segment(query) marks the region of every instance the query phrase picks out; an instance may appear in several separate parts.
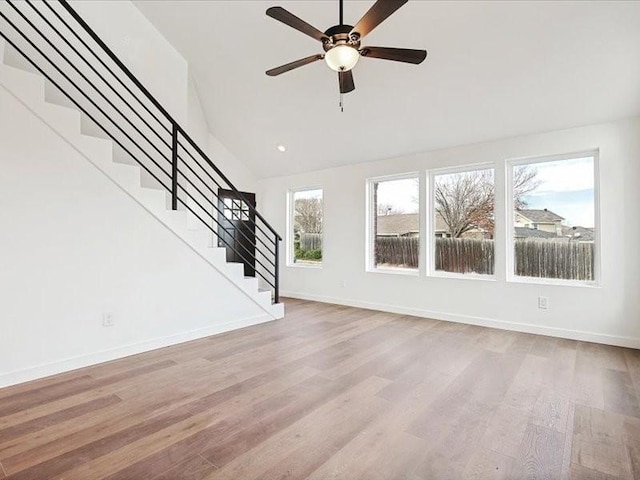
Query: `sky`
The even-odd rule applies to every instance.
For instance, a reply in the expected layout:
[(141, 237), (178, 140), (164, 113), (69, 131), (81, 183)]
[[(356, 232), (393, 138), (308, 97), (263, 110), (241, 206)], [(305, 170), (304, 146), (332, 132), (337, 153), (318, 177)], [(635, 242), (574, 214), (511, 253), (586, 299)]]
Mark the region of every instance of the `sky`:
[[(537, 172), (538, 187), (523, 198), (527, 203), (527, 208), (534, 209), (542, 209), (546, 208), (565, 218), (564, 225), (573, 226), (593, 227), (595, 223), (594, 206), (594, 161), (592, 157), (546, 162), (531, 164)], [(413, 178), (380, 182), (378, 189), (378, 203), (392, 205), (396, 211), (403, 213), (418, 213), (418, 190), (417, 179)], [(314, 191), (296, 192), (296, 198), (321, 195), (321, 191)]]
[(322, 199), (322, 195), (323, 193), (322, 189), (317, 189), (313, 190), (303, 190), (294, 192), (294, 198), (297, 199), (315, 198)]
[(572, 226), (594, 227), (595, 223), (594, 207), (595, 203), (594, 190), (594, 166), (592, 157), (576, 159), (539, 163), (533, 165), (537, 172), (537, 178), (541, 183), (535, 190), (523, 198), (527, 203), (527, 208), (534, 209), (542, 209), (546, 208), (565, 218), (564, 225)]
[(419, 193), (417, 179), (405, 179), (380, 182), (378, 188), (378, 204), (387, 204), (392, 206), (397, 212), (406, 213), (417, 213), (419, 208), (418, 201)]

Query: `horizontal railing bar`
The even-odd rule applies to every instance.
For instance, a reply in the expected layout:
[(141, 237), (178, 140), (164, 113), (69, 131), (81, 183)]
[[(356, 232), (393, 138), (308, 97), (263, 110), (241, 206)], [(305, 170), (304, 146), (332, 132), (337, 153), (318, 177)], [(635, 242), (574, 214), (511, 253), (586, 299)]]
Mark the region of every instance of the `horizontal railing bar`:
[[(44, 76), (84, 113), (114, 141), (143, 167), (159, 184), (163, 186), (168, 190), (168, 187), (148, 168), (136, 159), (136, 157), (117, 139), (104, 127), (96, 120), (94, 116), (83, 107), (64, 90), (60, 86), (57, 82), (50, 77), (45, 71), (26, 55), (4, 32), (0, 31), (0, 35), (17, 51), (26, 59)], [(15, 26), (12, 22), (8, 21), (4, 14), (1, 11), (0, 14), (13, 28), (17, 30)], [(168, 173), (159, 167), (164, 174)]]
[[(69, 4), (67, 0), (58, 0), (69, 13), (85, 30), (107, 54), (122, 70), (129, 78), (147, 97), (165, 116), (171, 123), (177, 125), (179, 130), (182, 135), (191, 145), (220, 176), (231, 188), (231, 190), (240, 195), (239, 191), (215, 165), (180, 125), (161, 105), (132, 73), (119, 59), (115, 54), (102, 40)], [(257, 217), (264, 222), (266, 227), (274, 234), (277, 239), (281, 241), (282, 237), (273, 228), (251, 204), (247, 202), (249, 206), (255, 213)]]
[[(207, 175), (214, 183), (218, 188), (223, 188), (204, 168), (195, 158), (190, 151), (186, 149), (183, 145), (179, 143), (179, 144), (183, 149), (194, 161)], [(259, 226), (255, 220), (251, 220), (252, 224), (256, 226), (269, 240), (275, 247), (275, 243), (265, 231)], [(212, 187), (205, 182), (201, 180), (202, 182), (208, 189), (213, 195), (218, 196), (217, 192), (214, 191)], [(183, 163), (188, 166), (188, 164), (183, 158), (179, 156)], [(197, 173), (191, 169), (190, 169), (195, 176), (200, 179)], [(266, 244), (262, 243), (266, 246)]]
[[(191, 198), (197, 206), (201, 208), (217, 225), (226, 231), (230, 230), (221, 225), (219, 220), (215, 216), (211, 214), (193, 197), (189, 191), (179, 184), (179, 188)], [(260, 264), (265, 269), (269, 270), (269, 268), (263, 264), (257, 259), (256, 255), (249, 250), (246, 246), (241, 243), (240, 242), (240, 246), (250, 255), (250, 257)], [(255, 250), (255, 240), (253, 241), (247, 237), (245, 233), (240, 229), (232, 228), (231, 231), (235, 230), (242, 234), (245, 239), (249, 242), (253, 244)], [(223, 214), (222, 213), (219, 208), (207, 199), (208, 203), (209, 203), (217, 210), (219, 214)], [(194, 186), (198, 191), (202, 196), (202, 193)], [(182, 173), (183, 178), (188, 178), (183, 175)], [(275, 264), (272, 263), (272, 266), (275, 267)], [(270, 264), (272, 262), (269, 260)]]
[[(208, 198), (191, 180), (188, 176), (187, 176), (178, 168), (179, 174), (189, 182), (189, 183), (201, 196), (205, 198), (206, 202), (210, 204), (219, 214), (224, 216), (224, 212), (218, 207), (216, 203)], [(268, 253), (274, 255), (275, 252), (271, 251), (261, 238), (260, 240), (261, 244), (264, 246)], [(252, 242), (246, 235), (242, 230), (238, 229), (239, 233), (243, 235), (243, 238), (250, 242)], [(194, 198), (193, 200), (204, 210), (204, 207), (198, 203)], [(184, 186), (183, 188), (179, 183), (179, 187), (184, 190)], [(186, 168), (190, 168), (189, 166), (185, 164)], [(218, 195), (212, 194), (218, 198)], [(271, 262), (273, 266), (276, 266)], [(258, 245), (253, 245), (256, 247)], [(253, 241), (255, 244), (255, 240)]]
[[(50, 39), (41, 32), (10, 0), (6, 0), (9, 5), (41, 36), (55, 51), (58, 55), (66, 61), (81, 77), (85, 81), (119, 114), (120, 114), (127, 123), (162, 156), (164, 157), (163, 153), (154, 143), (150, 141), (134, 123), (110, 100), (106, 96), (103, 92), (92, 83), (80, 69), (73, 64), (53, 43)], [(67, 80), (79, 89), (72, 80), (63, 74)], [(61, 35), (54, 27), (49, 24), (56, 33), (61, 36)], [(62, 71), (56, 66), (55, 67), (62, 75)], [(82, 94), (93, 103), (86, 94)], [(165, 145), (171, 149), (170, 145), (165, 142)], [(68, 44), (72, 49), (75, 48)], [(102, 110), (103, 115), (107, 116)], [(42, 17), (48, 23), (50, 22)], [(97, 109), (99, 107), (94, 103)], [(36, 10), (39, 15), (41, 13)], [(53, 61), (48, 61), (53, 64)], [(128, 137), (132, 142), (134, 141)], [(163, 139), (158, 135), (161, 140)], [(31, 4), (27, 1), (30, 6)]]
[[(8, 23), (44, 58), (72, 85), (107, 119), (123, 134), (160, 169), (164, 173), (168, 175), (166, 171), (143, 149), (112, 119), (90, 98), (87, 95), (83, 90), (79, 88), (77, 84), (72, 80), (54, 63), (42, 52), (40, 48), (35, 45), (32, 40), (27, 37), (22, 31), (17, 28), (15, 24), (8, 19), (1, 11), (0, 14), (4, 20)], [(42, 73), (60, 89), (67, 97), (71, 99), (71, 96), (67, 94), (57, 83), (52, 80), (50, 76), (39, 69)], [(137, 162), (137, 158), (133, 156), (125, 147), (125, 149)], [(72, 99), (75, 104), (79, 106), (78, 102)], [(99, 123), (93, 118), (91, 119), (97, 124)], [(107, 133), (114, 138), (108, 131)], [(35, 65), (30, 59), (28, 60)], [(99, 126), (104, 129), (100, 124)], [(123, 146), (118, 142), (121, 147)]]
[[(195, 212), (191, 208), (184, 200), (180, 199), (180, 202), (210, 230), (217, 236), (217, 232), (209, 225)], [(247, 262), (243, 255), (236, 251), (235, 248), (223, 239), (220, 239), (223, 243), (238, 255), (243, 261)], [(272, 288), (276, 288), (257, 268), (253, 268), (254, 272), (261, 276)]]
[[(193, 154), (182, 145), (178, 139), (178, 144), (191, 158), (209, 178), (218, 188), (224, 188), (201, 164), (193, 155)], [(183, 162), (186, 163), (184, 160), (183, 158)]]
[[(78, 34), (60, 15), (51, 5), (49, 1), (43, 1), (44, 4), (59, 20), (82, 44), (101, 64), (127, 91), (149, 114), (167, 133), (171, 133), (168, 129), (130, 89), (106, 64), (86, 43)], [(41, 12), (33, 6), (31, 0), (25, 0), (49, 25), (74, 51), (93, 71), (111, 89), (147, 126), (151, 130), (169, 147), (169, 145), (142, 116), (138, 111), (131, 106), (115, 88), (108, 82), (103, 77), (91, 63), (84, 58), (65, 36), (61, 34)]]
[[(62, 5), (70, 14), (85, 30), (107, 54), (122, 70), (129, 78), (165, 116), (171, 123), (177, 125), (180, 132), (184, 137), (231, 188), (231, 190), (240, 195), (239, 191), (215, 165), (180, 125), (162, 106), (144, 86), (120, 60), (115, 54), (102, 40), (69, 4), (67, 0), (59, 0)], [(261, 219), (278, 240), (282, 240), (282, 238), (275, 230), (249, 202), (246, 203), (255, 211), (257, 217)]]
[(230, 181), (207, 156), (197, 144), (193, 141), (179, 124), (178, 125), (179, 131), (190, 144), (200, 155), (229, 186), (231, 190), (245, 200), (251, 210), (253, 210), (258, 218), (263, 221), (266, 227), (275, 235), (278, 240), (282, 240), (282, 238), (263, 217), (250, 202), (246, 201), (246, 199)]
[(67, 11), (83, 28), (89, 35), (105, 52), (111, 59), (142, 92), (165, 117), (172, 124), (178, 124), (166, 110), (133, 74), (106, 44), (84, 20), (70, 5), (67, 0), (59, 0), (60, 3)]
[[(220, 210), (218, 206), (212, 201), (195, 185), (191, 179), (187, 176), (178, 168), (178, 171), (196, 190), (212, 207), (214, 207), (219, 214), (224, 215), (224, 212)], [(274, 255), (274, 252), (269, 249), (267, 243), (266, 245), (262, 239), (260, 239), (261, 244), (266, 248), (268, 252)], [(247, 241), (251, 241), (240, 229), (239, 231)], [(182, 162), (190, 171), (196, 175), (188, 164)], [(217, 198), (219, 198), (217, 194), (212, 191), (212, 194)], [(251, 223), (255, 226), (255, 222)], [(275, 264), (271, 264), (275, 267)]]

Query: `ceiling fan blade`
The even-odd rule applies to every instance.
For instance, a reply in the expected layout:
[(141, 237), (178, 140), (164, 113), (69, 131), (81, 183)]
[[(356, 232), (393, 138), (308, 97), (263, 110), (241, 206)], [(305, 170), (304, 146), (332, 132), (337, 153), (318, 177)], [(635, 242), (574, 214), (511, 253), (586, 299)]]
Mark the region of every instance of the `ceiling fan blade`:
[(312, 63), (325, 57), (321, 54), (316, 54), (305, 58), (301, 59), (295, 61), (266, 71), (267, 76), (276, 76), (294, 69)]
[(363, 47), (360, 51), (361, 55), (367, 57), (389, 60), (415, 64), (421, 64), (425, 59), (428, 53), (424, 50), (419, 50), (398, 48), (378, 47)]
[(343, 93), (348, 93), (355, 90), (355, 86), (353, 77), (352, 70), (344, 71), (338, 72), (339, 78), (340, 93), (345, 94)]
[(328, 38), (325, 34), (288, 11), (281, 7), (277, 6), (278, 7), (272, 7), (266, 10), (266, 14), (271, 17), (321, 42)]
[(387, 18), (402, 6), (408, 2), (408, 0), (377, 0), (376, 2), (358, 22), (351, 31), (350, 34), (357, 33), (361, 39), (368, 34)]

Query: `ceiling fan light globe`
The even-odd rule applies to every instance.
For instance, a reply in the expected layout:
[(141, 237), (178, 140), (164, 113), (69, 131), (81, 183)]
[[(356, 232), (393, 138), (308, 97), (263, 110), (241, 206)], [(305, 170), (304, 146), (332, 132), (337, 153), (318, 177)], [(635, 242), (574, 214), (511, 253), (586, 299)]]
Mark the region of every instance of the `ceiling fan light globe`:
[(338, 72), (351, 70), (357, 63), (360, 57), (359, 51), (354, 47), (347, 45), (337, 45), (325, 53), (325, 60), (328, 66), (333, 70)]

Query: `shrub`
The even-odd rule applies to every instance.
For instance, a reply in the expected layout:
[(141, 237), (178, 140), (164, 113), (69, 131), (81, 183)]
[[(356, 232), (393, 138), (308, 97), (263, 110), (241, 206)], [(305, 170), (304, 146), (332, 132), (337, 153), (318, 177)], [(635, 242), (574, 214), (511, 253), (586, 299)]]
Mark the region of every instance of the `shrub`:
[(319, 249), (305, 250), (300, 249), (297, 245), (294, 251), (296, 260), (312, 260), (317, 261), (322, 259), (322, 250)]
[(314, 249), (310, 250), (304, 251), (304, 257), (309, 260), (321, 260), (322, 258), (322, 250), (318, 249)]

